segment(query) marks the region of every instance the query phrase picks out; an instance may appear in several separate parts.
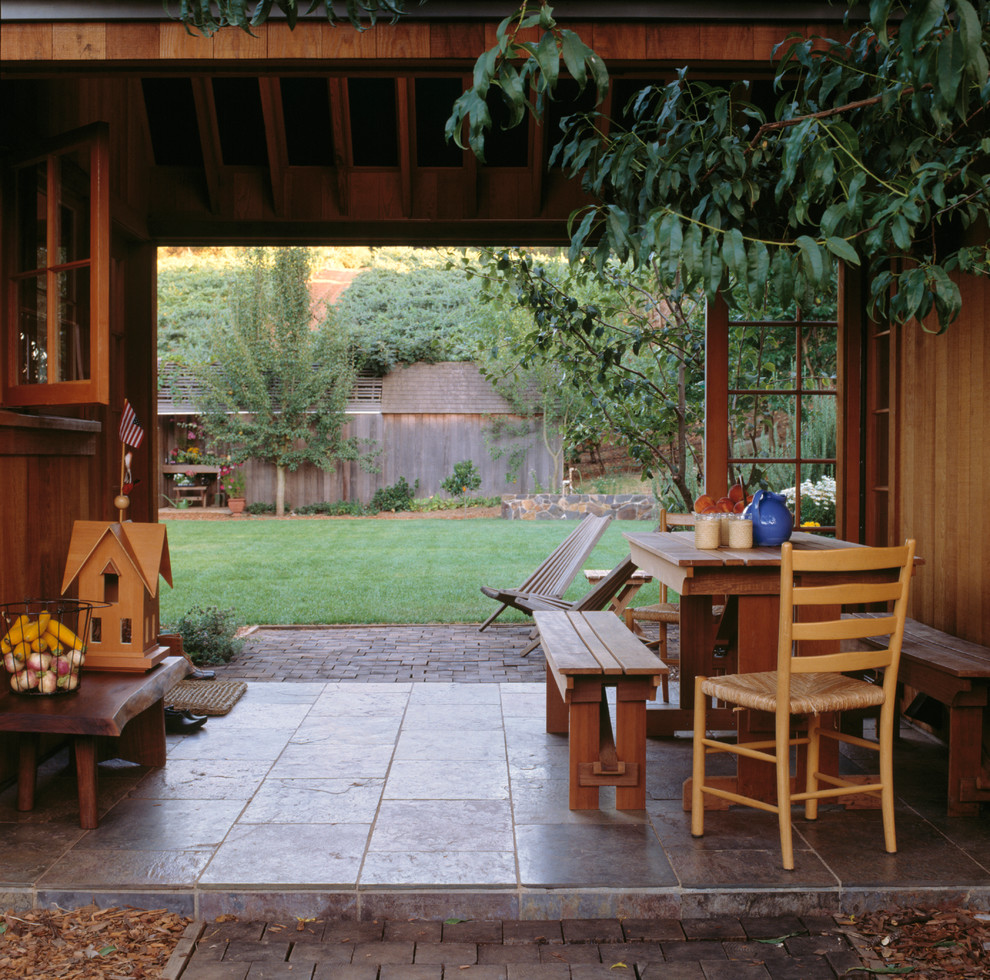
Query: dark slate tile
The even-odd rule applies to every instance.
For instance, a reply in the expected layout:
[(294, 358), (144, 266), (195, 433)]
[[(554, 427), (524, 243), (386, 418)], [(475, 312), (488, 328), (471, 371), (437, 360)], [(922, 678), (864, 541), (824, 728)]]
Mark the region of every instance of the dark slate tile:
[(356, 945), (352, 959), (352, 964), (357, 965), (372, 964), (413, 964), (414, 942), (381, 942), (379, 943), (360, 943)]
[(507, 974), (507, 980), (570, 980), (571, 972), (568, 964), (525, 964), (511, 963), (506, 966)]
[(635, 980), (635, 967), (631, 964), (619, 966), (612, 966), (588, 964), (572, 964), (571, 969), (571, 980), (624, 980)]
[(649, 964), (640, 971), (640, 980), (705, 980), (701, 964), (696, 961), (693, 962), (668, 962), (661, 964)]
[(287, 963), (274, 963), (258, 961), (251, 963), (247, 976), (247, 980), (311, 980), (313, 969), (311, 965), (299, 965)]
[(623, 942), (619, 943), (605, 943), (599, 944), (599, 951), (603, 964), (622, 962), (629, 964), (644, 964), (650, 962), (662, 962), (664, 958), (661, 944), (657, 942)]
[(850, 945), (845, 936), (835, 935), (813, 935), (788, 938), (785, 942), (785, 947), (791, 956), (822, 956), (830, 952), (836, 952), (849, 949)]
[(193, 959), (182, 973), (183, 980), (245, 980), (251, 965), (249, 962), (236, 962), (226, 963), (206, 961), (199, 963)]
[[(530, 943), (520, 943), (518, 944), (479, 944), (477, 962), (482, 965), (499, 964), (535, 964), (541, 962), (539, 953), (541, 946)], [(553, 948), (560, 948), (558, 944)]]
[(380, 941), (383, 937), (384, 931), (384, 920), (353, 921), (343, 920), (330, 920), (326, 925), (323, 935), (323, 942), (347, 942), (352, 943)]
[(516, 834), (521, 883), (526, 886), (547, 887), (578, 885), (585, 887), (661, 887), (677, 885), (677, 880), (664, 852), (651, 827), (644, 825), (594, 825), (579, 826), (569, 825), (530, 825), (517, 827)]
[(312, 968), (319, 964), (328, 964), (341, 965), (351, 963), (354, 947), (349, 944), (339, 943), (335, 944), (301, 942), (293, 946), (289, 958), (289, 962), (301, 966), (307, 964)]
[(229, 943), (224, 958), (224, 962), (233, 961), (264, 961), (270, 963), (287, 963), (289, 952), (289, 943), (285, 941), (272, 942), (239, 940), (239, 941)]
[(409, 965), (383, 964), (379, 974), (379, 980), (442, 980), (443, 969), (439, 964), (431, 965)]
[(365, 965), (357, 966), (353, 965), (319, 964), (314, 972), (313, 980), (378, 980), (378, 965)]

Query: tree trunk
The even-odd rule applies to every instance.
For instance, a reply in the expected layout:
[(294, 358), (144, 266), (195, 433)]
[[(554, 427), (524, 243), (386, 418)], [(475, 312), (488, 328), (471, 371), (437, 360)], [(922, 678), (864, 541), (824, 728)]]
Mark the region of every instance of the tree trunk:
[(280, 517), (284, 516), (285, 510), (285, 500), (286, 468), (283, 466), (276, 466), (276, 516)]

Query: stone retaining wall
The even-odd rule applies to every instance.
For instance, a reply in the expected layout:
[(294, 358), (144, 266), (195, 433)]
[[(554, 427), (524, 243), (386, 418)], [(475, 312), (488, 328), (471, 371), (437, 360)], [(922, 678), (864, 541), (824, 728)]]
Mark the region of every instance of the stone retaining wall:
[(651, 494), (543, 494), (502, 495), (501, 516), (506, 519), (550, 520), (555, 519), (579, 519), (588, 513), (599, 515), (611, 514), (615, 519), (657, 521), (657, 512), (655, 500)]

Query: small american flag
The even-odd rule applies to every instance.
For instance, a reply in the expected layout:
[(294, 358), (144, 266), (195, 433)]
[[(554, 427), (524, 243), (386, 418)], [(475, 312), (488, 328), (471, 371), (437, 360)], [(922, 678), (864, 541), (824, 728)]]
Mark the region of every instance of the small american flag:
[(119, 437), (124, 444), (135, 448), (139, 447), (143, 439), (144, 432), (138, 423), (135, 413), (128, 400), (125, 399), (123, 412), (120, 424)]

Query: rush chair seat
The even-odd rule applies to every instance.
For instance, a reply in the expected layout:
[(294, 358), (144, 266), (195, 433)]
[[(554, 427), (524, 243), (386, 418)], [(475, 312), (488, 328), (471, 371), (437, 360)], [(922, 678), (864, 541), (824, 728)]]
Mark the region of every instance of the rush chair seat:
[(612, 519), (611, 515), (600, 516), (589, 514), (580, 520), (577, 527), (564, 540), (517, 589), (501, 589), (485, 586), (481, 586), (482, 593), (500, 603), (499, 607), (478, 629), (483, 631), (510, 606), (528, 612), (532, 611), (522, 604), (535, 599), (553, 600), (560, 599), (580, 570), (607, 528)]
[[(806, 819), (817, 819), (818, 800), (867, 793), (880, 796), (886, 851), (896, 852), (892, 760), (897, 676), (916, 541), (910, 539), (903, 546), (815, 551), (795, 550), (790, 542), (782, 545), (777, 671), (696, 678), (695, 689), (691, 835), (701, 837), (704, 829), (704, 796), (710, 795), (778, 814), (783, 868), (794, 869), (791, 817), (791, 803), (804, 802)], [(706, 784), (705, 756), (723, 751), (766, 762), (776, 767), (776, 804), (745, 796), (719, 786)], [(711, 699), (775, 715), (775, 739), (766, 741), (730, 742), (706, 736), (706, 711)], [(820, 742), (823, 737), (879, 752), (879, 776), (864, 784), (819, 772)], [(821, 726), (820, 714), (879, 706), (876, 741)], [(878, 618), (840, 618), (841, 606), (893, 602), (893, 610)], [(805, 747), (806, 786), (802, 792), (791, 791), (790, 747)], [(807, 715), (807, 736), (792, 737), (791, 717)], [(851, 641), (885, 638), (886, 647), (850, 650)], [(847, 675), (882, 670), (882, 682), (875, 683)], [(829, 619), (812, 622), (806, 612), (817, 605)]]

